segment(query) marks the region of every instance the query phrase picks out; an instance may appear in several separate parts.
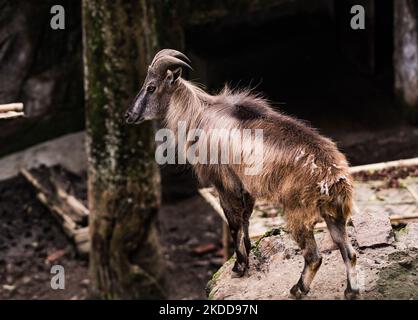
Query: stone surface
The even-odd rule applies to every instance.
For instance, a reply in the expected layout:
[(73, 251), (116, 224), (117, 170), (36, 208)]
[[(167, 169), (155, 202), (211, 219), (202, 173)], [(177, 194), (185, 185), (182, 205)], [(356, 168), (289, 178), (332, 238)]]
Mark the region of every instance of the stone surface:
[(70, 171), (79, 174), (87, 170), (87, 157), (85, 151), (85, 132), (79, 132), (77, 133), (71, 134), (36, 145), (23, 151), (0, 158), (0, 180), (4, 180), (10, 178), (19, 174), (20, 169), (24, 168), (29, 169), (39, 167), (40, 165), (51, 166), (59, 164)]
[[(287, 233), (281, 230), (280, 234), (266, 237), (254, 244), (250, 257), (250, 267), (247, 275), (241, 278), (232, 278), (233, 257), (223, 265), (208, 284), (207, 290), (209, 299), (221, 300), (226, 299), (292, 299), (289, 290), (298, 281), (303, 265), (303, 258), (299, 249)], [(359, 250), (357, 268), (361, 299), (418, 299), (418, 257), (416, 252), (407, 249), (403, 250), (398, 249), (393, 246), (382, 247)], [(339, 250), (323, 253), (323, 262), (312, 284), (310, 292), (303, 298), (308, 300), (321, 299), (343, 299), (346, 282), (345, 268)], [(314, 235), (319, 241), (325, 233), (321, 232)]]
[(388, 213), (376, 211), (372, 206), (368, 206), (361, 212), (355, 213), (352, 217), (352, 222), (354, 226), (356, 234), (356, 239), (359, 246), (361, 248), (385, 245), (389, 245), (393, 243), (394, 240), (393, 233)]

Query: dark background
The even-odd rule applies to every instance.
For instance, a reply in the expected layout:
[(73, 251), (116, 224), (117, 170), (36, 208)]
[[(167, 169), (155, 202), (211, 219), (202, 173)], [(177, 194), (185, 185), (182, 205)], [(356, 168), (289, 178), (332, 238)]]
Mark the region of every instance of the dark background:
[[(394, 15), (393, 0), (376, 1), (322, 0), (318, 1), (279, 1), (279, 5), (246, 13), (238, 10), (240, 1), (228, 1), (229, 11), (219, 14), (219, 18), (197, 20), (186, 12), (182, 13), (184, 24), (184, 50), (192, 59), (195, 72), (189, 75), (190, 79), (203, 83), (213, 94), (227, 83), (234, 87), (250, 87), (265, 94), (275, 108), (309, 121), (322, 132), (334, 138), (353, 165), (417, 156), (418, 150), (416, 129), (411, 126), (401, 107), (395, 103), (393, 51)], [(81, 0), (58, 1), (66, 8), (66, 30), (54, 31), (49, 26), (51, 16), (49, 9), (56, 1), (43, 0), (33, 1), (16, 1), (0, 0), (0, 103), (24, 102), (27, 118), (0, 123), (0, 156), (62, 134), (81, 130), (84, 126), (81, 21)], [(366, 10), (366, 30), (352, 30), (350, 26), (350, 7), (355, 4), (362, 4)]]
[[(266, 96), (275, 108), (308, 121), (322, 132), (334, 139), (353, 165), (414, 157), (418, 156), (418, 128), (397, 101), (394, 86), (394, 0), (212, 0), (187, 1), (178, 0), (173, 25), (162, 35), (182, 44), (174, 48), (183, 51), (191, 58), (194, 70), (185, 77), (203, 84), (214, 94), (227, 83), (232, 87), (250, 87)], [(0, 122), (0, 157), (64, 134), (83, 130), (85, 126), (84, 107), (81, 8), (81, 0), (0, 0), (0, 103), (24, 102), (26, 118)], [(16, 291), (0, 291), (0, 298), (47, 298), (84, 299), (87, 295), (88, 280), (87, 261), (80, 260), (58, 226), (39, 202), (31, 186), (20, 176), (0, 182), (0, 283), (17, 284)], [(223, 261), (219, 254), (221, 222), (207, 203), (197, 195), (197, 184), (188, 167), (162, 166), (163, 205), (159, 213), (161, 240), (165, 249), (164, 257), (170, 266), (170, 298), (205, 298), (204, 286)], [(60, 261), (69, 271), (69, 289), (57, 295), (45, 285), (49, 278), (48, 256), (57, 249), (66, 251)], [(62, 4), (66, 11), (66, 30), (53, 31), (50, 27), (50, 7), (55, 4)], [(353, 4), (362, 4), (366, 10), (366, 30), (352, 30), (350, 9)], [(214, 250), (202, 257), (192, 251), (209, 243), (214, 245)], [(163, 0), (164, 7), (169, 9), (174, 0)], [(86, 174), (79, 178), (85, 187)], [(85, 189), (81, 196), (87, 198)]]

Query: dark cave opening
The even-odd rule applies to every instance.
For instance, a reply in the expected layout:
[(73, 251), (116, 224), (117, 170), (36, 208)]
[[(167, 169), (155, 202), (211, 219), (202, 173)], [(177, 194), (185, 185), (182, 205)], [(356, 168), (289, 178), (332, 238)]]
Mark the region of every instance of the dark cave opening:
[(395, 106), (393, 91), (393, 1), (367, 2), (364, 7), (373, 14), (367, 15), (365, 30), (352, 30), (350, 26), (350, 7), (351, 1), (322, 1), (320, 6), (316, 5), (312, 10), (282, 14), (278, 12), (264, 12), (232, 19), (228, 18), (205, 25), (191, 26), (186, 29), (186, 49), (193, 62), (195, 69), (190, 78), (205, 85), (211, 92), (215, 92), (223, 87), (224, 83), (228, 83), (231, 87), (251, 87), (264, 93), (274, 106), (287, 113), (309, 121), (325, 133), (333, 136), (342, 131), (376, 130), (383, 127), (388, 127), (402, 121), (401, 111)]

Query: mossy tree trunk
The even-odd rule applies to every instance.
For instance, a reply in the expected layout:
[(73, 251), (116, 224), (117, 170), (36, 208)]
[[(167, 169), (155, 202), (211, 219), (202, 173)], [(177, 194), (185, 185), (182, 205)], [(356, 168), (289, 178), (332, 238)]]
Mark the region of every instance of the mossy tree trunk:
[(418, 122), (418, 1), (414, 0), (396, 0), (394, 4), (395, 17), (394, 22), (394, 37), (395, 41), (394, 56), (395, 78), (395, 91), (399, 102), (404, 106), (411, 121)]
[(155, 11), (150, 0), (83, 0), (83, 30), (85, 75), (87, 144), (89, 165), (88, 191), (90, 214), (90, 232), (91, 238), (90, 271), (92, 282), (92, 292), (96, 297), (106, 299), (128, 299), (163, 298), (162, 279), (163, 269), (156, 229), (156, 219), (160, 201), (160, 185), (158, 169), (154, 160), (154, 124), (149, 122), (136, 127), (124, 124), (124, 114), (146, 74), (148, 64), (157, 47)]

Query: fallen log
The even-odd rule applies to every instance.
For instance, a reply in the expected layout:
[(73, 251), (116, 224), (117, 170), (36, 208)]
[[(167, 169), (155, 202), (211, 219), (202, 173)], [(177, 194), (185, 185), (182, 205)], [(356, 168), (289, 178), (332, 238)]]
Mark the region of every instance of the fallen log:
[(45, 181), (42, 181), (33, 174), (26, 169), (22, 169), (21, 172), (23, 176), (27, 179), (38, 192), (43, 194), (51, 201), (55, 204), (71, 219), (78, 225), (85, 225), (88, 217), (89, 211), (82, 203), (73, 196), (69, 194), (58, 185), (51, 177), (45, 178)]
[(408, 159), (403, 159), (392, 161), (363, 165), (351, 167), (349, 169), (351, 173), (355, 173), (363, 171), (377, 171), (389, 168), (407, 166), (418, 165), (418, 158), (412, 158)]
[(23, 103), (13, 103), (9, 104), (0, 104), (0, 113), (11, 112), (23, 112)]
[(81, 202), (58, 186), (53, 184), (50, 179), (46, 179), (50, 181), (42, 181), (26, 169), (22, 169), (21, 172), (26, 179), (36, 190), (38, 200), (48, 208), (67, 236), (75, 245), (78, 251), (81, 255), (85, 255), (88, 253), (90, 245), (88, 235), (87, 219), (89, 211)]
[(0, 120), (11, 119), (19, 118), (24, 116), (23, 107), (23, 103), (13, 103), (9, 104), (0, 104)]
[(8, 119), (12, 119), (19, 118), (24, 116), (24, 113), (22, 112), (8, 111), (10, 112), (6, 112), (0, 113), (0, 120)]

